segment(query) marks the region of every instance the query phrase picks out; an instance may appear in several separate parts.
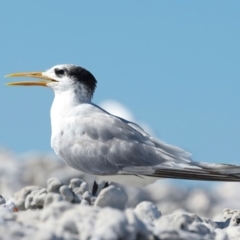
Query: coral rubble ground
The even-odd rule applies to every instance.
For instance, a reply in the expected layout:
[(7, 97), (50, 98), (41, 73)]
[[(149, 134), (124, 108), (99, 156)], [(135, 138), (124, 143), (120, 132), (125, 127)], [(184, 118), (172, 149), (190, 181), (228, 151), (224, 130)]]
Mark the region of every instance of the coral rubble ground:
[(240, 183), (224, 183), (216, 184), (209, 188), (196, 187), (192, 188), (183, 187), (178, 184), (170, 184), (165, 179), (143, 188), (136, 188), (113, 184), (105, 188), (100, 184), (96, 193), (92, 194), (92, 179), (68, 167), (61, 161), (47, 155), (33, 154), (17, 157), (6, 151), (1, 150), (0, 155), (0, 239), (49, 240), (82, 239), (105, 240), (125, 239), (129, 240), (146, 239), (152, 240), (159, 239), (207, 239), (225, 240), (232, 239), (240, 239), (240, 216), (238, 187)]

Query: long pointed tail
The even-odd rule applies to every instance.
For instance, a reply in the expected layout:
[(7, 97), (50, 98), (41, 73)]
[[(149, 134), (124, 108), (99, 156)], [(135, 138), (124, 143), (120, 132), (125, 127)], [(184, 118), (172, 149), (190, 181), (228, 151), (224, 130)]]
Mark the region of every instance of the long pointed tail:
[(154, 173), (150, 175), (152, 176), (162, 178), (169, 178), (182, 179), (210, 181), (219, 181), (240, 182), (240, 166), (235, 165), (221, 164), (214, 164), (199, 162), (191, 162), (191, 166), (190, 164), (187, 166), (179, 168), (165, 167), (156, 167)]

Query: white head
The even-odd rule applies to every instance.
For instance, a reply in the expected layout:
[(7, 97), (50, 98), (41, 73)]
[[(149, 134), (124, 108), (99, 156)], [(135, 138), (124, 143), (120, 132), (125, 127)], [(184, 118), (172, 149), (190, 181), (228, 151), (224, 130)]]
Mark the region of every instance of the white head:
[(58, 94), (63, 94), (66, 92), (82, 99), (91, 100), (93, 94), (96, 87), (97, 82), (93, 75), (87, 70), (81, 67), (75, 65), (69, 64), (63, 64), (61, 65), (57, 65), (44, 72), (30, 72), (18, 73), (7, 75), (7, 77), (28, 77), (41, 79), (41, 81), (23, 82), (14, 82), (6, 84), (12, 86), (42, 86), (49, 87), (54, 90), (55, 94), (60, 95)]

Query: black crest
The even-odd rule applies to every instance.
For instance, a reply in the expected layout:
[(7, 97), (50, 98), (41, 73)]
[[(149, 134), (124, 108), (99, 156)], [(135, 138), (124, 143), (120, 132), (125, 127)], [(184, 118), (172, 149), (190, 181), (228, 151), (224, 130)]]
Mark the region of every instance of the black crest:
[(97, 81), (93, 75), (87, 70), (81, 67), (77, 66), (72, 66), (68, 69), (68, 73), (67, 74), (71, 77), (75, 79), (83, 84), (93, 92), (91, 93), (93, 93), (96, 87), (97, 83)]

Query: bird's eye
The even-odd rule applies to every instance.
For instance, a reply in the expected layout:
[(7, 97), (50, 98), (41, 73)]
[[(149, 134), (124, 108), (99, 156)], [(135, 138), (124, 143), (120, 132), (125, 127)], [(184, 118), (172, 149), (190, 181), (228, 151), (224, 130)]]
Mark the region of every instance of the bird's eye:
[(55, 74), (58, 76), (63, 76), (65, 72), (63, 69), (55, 69)]

